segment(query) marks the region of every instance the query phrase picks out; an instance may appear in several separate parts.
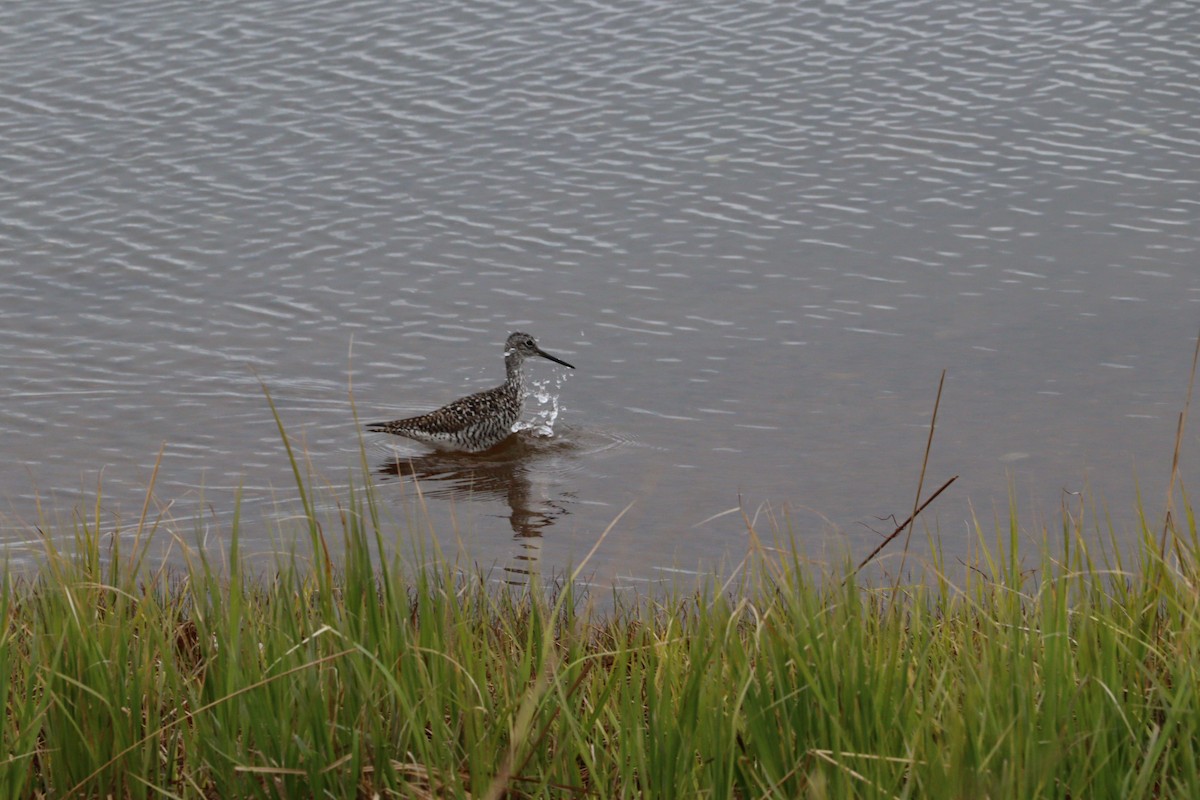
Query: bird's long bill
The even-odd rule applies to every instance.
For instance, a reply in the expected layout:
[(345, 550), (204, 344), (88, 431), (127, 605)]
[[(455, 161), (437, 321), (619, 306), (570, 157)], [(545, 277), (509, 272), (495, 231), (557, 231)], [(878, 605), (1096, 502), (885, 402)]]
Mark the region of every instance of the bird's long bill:
[(576, 369), (573, 365), (561, 359), (547, 353), (539, 348), (536, 351), (538, 355), (542, 357), (567, 367), (572, 369)]

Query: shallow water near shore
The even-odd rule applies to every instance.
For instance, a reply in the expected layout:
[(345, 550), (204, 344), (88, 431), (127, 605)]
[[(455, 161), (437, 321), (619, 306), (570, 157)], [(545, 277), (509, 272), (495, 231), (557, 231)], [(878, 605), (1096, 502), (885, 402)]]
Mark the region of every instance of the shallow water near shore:
[[(948, 372), (924, 491), (962, 476), (922, 517), (951, 556), (969, 540), (969, 518), (1017, 503), (1050, 521), (1071, 493), (1090, 488), (1122, 520), (1133, 516), (1138, 486), (1151, 514), (1161, 509), (1200, 316), (1200, 17), (1188, 2), (1097, 9), (1091, 4), (928, 2), (762, 6), (748, 3), (511, 5), (502, 3), (156, 2), (125, 0), (103, 7), (69, 1), (0, 7), (0, 135), (6, 143), (0, 193), (0, 317), (3, 535), (15, 563), (33, 553), (37, 503), (64, 515), (102, 486), (105, 525), (134, 524), (161, 447), (152, 514), (220, 522), (240, 490), (244, 516), (286, 521), (296, 508), (290, 468), (262, 384), (316, 480), (342, 488), (360, 468), (356, 410), (364, 422), (419, 413), (502, 380), (502, 340), (523, 329), (578, 370), (531, 362), (530, 430), (485, 457), (452, 456), (388, 437), (366, 437), (367, 468), (398, 517), (502, 570), (575, 564), (622, 508), (634, 503), (591, 563), (596, 579), (633, 587), (738, 560), (746, 544), (744, 516), (791, 532), (814, 559), (863, 554), (912, 509), (939, 373)], [(1194, 462), (1196, 435), (1185, 434), (1184, 471)], [(269, 525), (250, 549), (277, 547)]]

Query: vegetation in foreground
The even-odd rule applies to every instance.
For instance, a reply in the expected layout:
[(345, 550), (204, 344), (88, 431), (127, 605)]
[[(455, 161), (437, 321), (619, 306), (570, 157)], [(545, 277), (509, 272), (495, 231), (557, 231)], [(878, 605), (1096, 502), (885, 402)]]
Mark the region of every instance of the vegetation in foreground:
[[(92, 522), (80, 518), (67, 549), (46, 536), (44, 558), (33, 576), (0, 575), (0, 700), (0, 798), (682, 797), (1200, 798), (1200, 539), (1190, 505), (1177, 520), (1173, 507), (1186, 407), (1179, 426), (1164, 525), (1142, 522), (1132, 563), (1085, 521), (1084, 508), (1063, 512), (1062, 532), (1022, 535), (1014, 508), (1007, 526), (986, 534), (977, 523), (975, 557), (952, 569), (936, 550), (917, 584), (876, 587), (859, 582), (855, 567), (816, 576), (790, 546), (765, 548), (748, 520), (749, 553), (737, 583), (621, 606), (600, 616), (578, 607), (570, 579), (552, 596), (535, 584), (517, 592), (442, 560), (415, 570), (381, 556), (405, 531), (383, 519), (370, 484), (338, 500), (335, 519), (319, 518), (281, 423), (314, 558), (285, 560), (270, 579), (248, 575), (239, 553), (239, 516), (232, 515), (227, 565), (215, 570), (201, 550), (177, 573), (145, 564), (152, 538), (179, 535), (146, 522), (154, 485), (135, 531), (102, 534), (99, 501)], [(338, 528), (344, 540), (344, 562), (334, 571), (325, 532)]]
[(1196, 523), (1189, 510), (1178, 529), (1144, 529), (1134, 564), (1088, 550), (1096, 538), (1076, 512), (1032, 555), (1015, 522), (996, 533), (978, 531), (978, 552), (969, 566), (929, 562), (924, 583), (882, 589), (860, 585), (851, 572), (814, 577), (810, 567), (757, 544), (734, 592), (717, 587), (593, 615), (579, 609), (568, 585), (551, 600), (540, 590), (513, 591), (448, 565), (415, 571), (378, 561), (389, 532), (368, 489), (350, 493), (334, 520), (308, 519), (316, 553), (330, 524), (341, 525), (347, 556), (338, 569), (290, 560), (270, 580), (249, 577), (238, 559), (238, 523), (230, 533), (230, 558), (219, 575), (199, 553), (175, 576), (142, 563), (150, 525), (131, 533), (124, 552), (94, 524), (79, 523), (71, 547), (58, 550), (47, 540), (44, 561), (35, 576), (9, 577), (1, 597), (0, 694), (4, 701), (0, 796), (13, 798), (680, 797), (1148, 798), (1200, 797), (1200, 601)]

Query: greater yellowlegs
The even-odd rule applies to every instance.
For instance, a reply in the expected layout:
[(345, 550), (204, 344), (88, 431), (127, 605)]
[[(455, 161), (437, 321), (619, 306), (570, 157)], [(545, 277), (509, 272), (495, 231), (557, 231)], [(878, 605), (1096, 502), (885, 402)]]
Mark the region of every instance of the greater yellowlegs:
[(505, 344), (506, 381), (500, 386), (464, 397), (430, 413), (415, 417), (366, 425), (368, 430), (402, 436), (443, 448), (479, 452), (493, 447), (513, 433), (513, 426), (520, 417), (525, 396), (522, 367), (528, 357), (539, 356), (573, 369), (573, 365), (540, 349), (533, 337), (526, 333), (514, 332), (509, 335)]

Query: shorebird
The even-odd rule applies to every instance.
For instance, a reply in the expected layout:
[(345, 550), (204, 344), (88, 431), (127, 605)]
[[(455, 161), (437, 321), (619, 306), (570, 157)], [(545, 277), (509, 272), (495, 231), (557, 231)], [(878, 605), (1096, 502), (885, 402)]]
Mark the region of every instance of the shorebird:
[(367, 424), (367, 430), (403, 436), (444, 449), (478, 452), (492, 448), (513, 433), (513, 426), (520, 417), (526, 393), (523, 384), (523, 363), (527, 358), (538, 356), (573, 369), (573, 365), (540, 349), (532, 335), (513, 331), (505, 342), (506, 381), (499, 386), (461, 398), (428, 414), (386, 422)]

